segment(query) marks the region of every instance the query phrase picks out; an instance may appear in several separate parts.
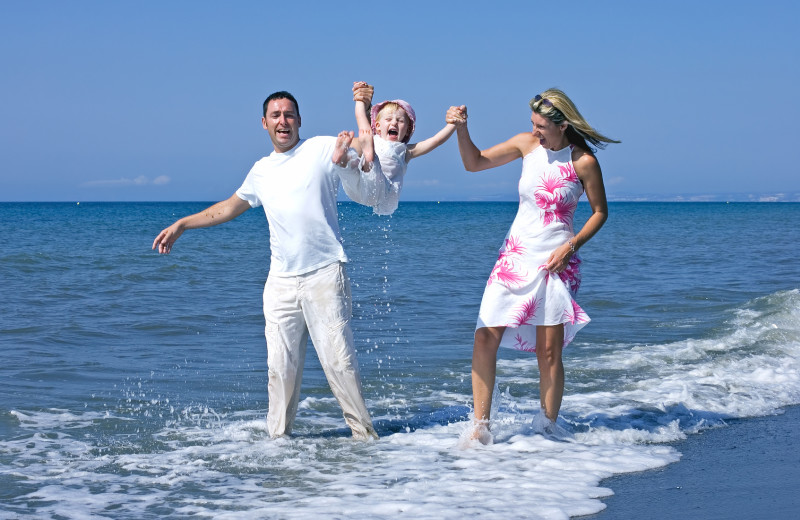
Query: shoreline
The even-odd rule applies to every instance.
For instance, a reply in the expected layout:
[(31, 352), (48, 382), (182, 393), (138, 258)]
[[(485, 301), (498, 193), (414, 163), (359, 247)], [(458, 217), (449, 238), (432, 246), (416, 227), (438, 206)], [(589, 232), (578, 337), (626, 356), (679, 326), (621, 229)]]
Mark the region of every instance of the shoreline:
[(608, 520), (638, 518), (659, 519), (738, 519), (759, 518), (782, 519), (797, 518), (800, 507), (800, 497), (797, 493), (800, 477), (800, 405), (781, 409), (781, 415), (729, 420), (727, 426), (704, 431), (672, 444), (682, 455), (681, 460), (662, 468), (637, 473), (618, 475), (601, 481), (601, 485), (615, 491), (613, 495), (602, 500), (608, 507), (600, 513), (577, 518), (587, 520)]

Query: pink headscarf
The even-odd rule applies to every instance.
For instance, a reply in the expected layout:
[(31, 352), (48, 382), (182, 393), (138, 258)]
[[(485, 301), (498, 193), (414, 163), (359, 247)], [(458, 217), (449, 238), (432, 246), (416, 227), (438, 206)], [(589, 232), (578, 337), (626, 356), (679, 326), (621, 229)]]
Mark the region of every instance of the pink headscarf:
[(415, 129), (416, 116), (414, 111), (410, 104), (403, 100), (399, 99), (383, 101), (375, 105), (371, 109), (371, 125), (373, 133), (377, 135), (376, 125), (377, 115), (384, 106), (389, 103), (395, 103), (405, 111), (409, 119), (409, 129), (401, 142), (408, 143)]

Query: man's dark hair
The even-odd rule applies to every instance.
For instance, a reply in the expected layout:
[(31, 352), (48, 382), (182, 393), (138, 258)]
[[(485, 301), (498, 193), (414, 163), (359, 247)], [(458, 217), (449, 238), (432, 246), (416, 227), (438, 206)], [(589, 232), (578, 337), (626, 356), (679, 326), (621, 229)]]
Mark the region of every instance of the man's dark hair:
[(289, 99), (294, 105), (299, 118), (299, 107), (297, 101), (292, 94), (286, 91), (279, 91), (272, 94), (267, 97), (263, 104), (263, 117), (266, 117), (267, 109), (269, 102), (273, 100), (280, 99)]

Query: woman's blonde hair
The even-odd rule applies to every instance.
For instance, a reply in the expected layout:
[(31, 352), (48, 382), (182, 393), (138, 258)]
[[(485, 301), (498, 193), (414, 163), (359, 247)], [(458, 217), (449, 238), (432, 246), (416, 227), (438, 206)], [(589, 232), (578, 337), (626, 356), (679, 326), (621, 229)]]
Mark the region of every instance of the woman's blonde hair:
[(593, 128), (582, 116), (575, 105), (565, 93), (559, 89), (551, 88), (534, 97), (529, 104), (532, 111), (543, 116), (558, 125), (566, 121), (568, 125), (566, 135), (570, 143), (596, 152), (587, 142), (601, 149), (605, 148), (606, 143), (618, 143), (622, 142), (605, 136)]

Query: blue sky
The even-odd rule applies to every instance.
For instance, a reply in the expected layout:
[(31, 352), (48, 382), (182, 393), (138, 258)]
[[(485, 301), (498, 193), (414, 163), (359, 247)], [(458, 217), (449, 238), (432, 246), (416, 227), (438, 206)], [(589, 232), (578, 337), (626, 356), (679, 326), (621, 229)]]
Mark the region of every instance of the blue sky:
[[(471, 135), (484, 148), (530, 129), (528, 100), (550, 85), (564, 89), (595, 128), (624, 142), (598, 153), (610, 199), (715, 200), (800, 200), (800, 176), (792, 152), (799, 141), (800, 7), (789, 1), (567, 2), (563, 3), (438, 1), (369, 4), (369, 11), (358, 12), (358, 2), (73, 1), (3, 1), (0, 5), (0, 201), (221, 200), (237, 189), (252, 164), (272, 149), (260, 122), (262, 101), (271, 91), (290, 90), (298, 98), (303, 122), (300, 136), (329, 135), (355, 127), (350, 88), (355, 79), (375, 84), (375, 100), (400, 97), (412, 103), (418, 115), (416, 141), (440, 130), (449, 105), (468, 105)], [(515, 200), (520, 163), (477, 174), (464, 173), (455, 139), (410, 164), (403, 200)]]

